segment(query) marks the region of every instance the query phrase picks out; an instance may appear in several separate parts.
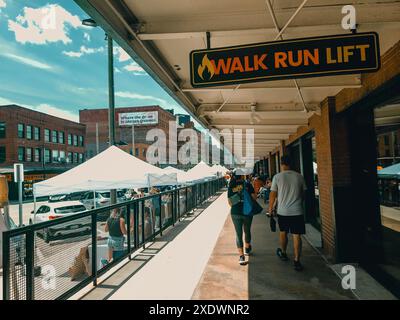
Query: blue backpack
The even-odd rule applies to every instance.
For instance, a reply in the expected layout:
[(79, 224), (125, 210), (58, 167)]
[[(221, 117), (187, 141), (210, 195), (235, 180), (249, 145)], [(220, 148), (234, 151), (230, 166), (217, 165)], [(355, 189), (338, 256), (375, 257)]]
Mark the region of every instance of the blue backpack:
[(258, 202), (254, 200), (248, 190), (248, 183), (246, 182), (244, 187), (243, 194), (243, 214), (247, 216), (252, 216), (261, 213), (263, 209), (258, 203)]

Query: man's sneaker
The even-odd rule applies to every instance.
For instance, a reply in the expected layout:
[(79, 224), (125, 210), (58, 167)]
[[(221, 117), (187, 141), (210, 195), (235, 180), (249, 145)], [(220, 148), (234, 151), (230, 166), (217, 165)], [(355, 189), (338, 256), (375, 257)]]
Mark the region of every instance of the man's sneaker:
[(304, 268), (300, 262), (301, 261), (294, 261), (294, 269), (297, 271), (302, 271)]
[(279, 248), (278, 248), (276, 252), (277, 256), (283, 261), (287, 261), (289, 260), (286, 253), (281, 250), (283, 249)]
[(246, 265), (247, 263), (244, 255), (243, 255), (239, 257), (239, 264), (242, 265)]
[(252, 246), (251, 245), (247, 248), (245, 248), (245, 255), (250, 255), (250, 254), (252, 251)]

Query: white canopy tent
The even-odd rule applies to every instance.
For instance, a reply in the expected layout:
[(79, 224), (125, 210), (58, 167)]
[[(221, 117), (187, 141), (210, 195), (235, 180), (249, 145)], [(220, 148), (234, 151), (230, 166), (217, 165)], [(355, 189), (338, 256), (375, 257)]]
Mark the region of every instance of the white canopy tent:
[(229, 170), (219, 164), (217, 164), (213, 166), (212, 169), (214, 169), (216, 173), (221, 173), (222, 175), (226, 173), (228, 170), (229, 172)]
[(155, 185), (159, 186), (166, 185), (177, 185), (177, 174), (165, 172), (161, 169), (139, 159), (112, 145), (106, 150), (80, 165), (62, 174), (50, 179), (34, 184), (33, 191), (35, 197), (90, 190), (105, 190), (138, 187), (147, 187)]
[(216, 177), (216, 173), (214, 169), (205, 163), (205, 162), (201, 161), (195, 166), (186, 172), (186, 176), (185, 178), (187, 182), (192, 181), (204, 180), (204, 179)]
[(187, 176), (187, 172), (184, 171), (173, 167), (171, 166), (169, 166), (165, 168), (164, 167), (163, 171), (168, 174), (173, 173), (175, 173), (176, 174), (178, 183), (185, 183), (186, 181)]

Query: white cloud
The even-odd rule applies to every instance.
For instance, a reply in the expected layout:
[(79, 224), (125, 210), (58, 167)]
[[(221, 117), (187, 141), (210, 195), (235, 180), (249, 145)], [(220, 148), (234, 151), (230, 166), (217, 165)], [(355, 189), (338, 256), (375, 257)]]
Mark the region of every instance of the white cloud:
[(23, 11), (23, 15), (19, 15), (16, 19), (16, 21), (8, 20), (8, 28), (15, 33), (16, 41), (22, 43), (44, 44), (61, 41), (65, 44), (71, 43), (72, 41), (67, 33), (71, 27), (75, 29), (81, 27), (81, 21), (79, 17), (72, 14), (59, 5), (54, 5), (54, 4), (35, 9), (28, 7), (24, 7)]
[(70, 120), (75, 122), (79, 122), (79, 118), (78, 114), (75, 114), (67, 110), (62, 109), (48, 104), (41, 104), (33, 108), (33, 110), (34, 110), (65, 119)]
[(135, 75), (143, 76), (147, 75), (147, 74), (144, 69), (135, 62), (133, 62), (123, 67), (124, 70), (131, 72)]
[(13, 104), (17, 105), (36, 111), (45, 113), (54, 116), (72, 121), (77, 122), (79, 122), (79, 115), (67, 110), (47, 104), (40, 104), (36, 106), (28, 105), (19, 103), (15, 101), (12, 101), (8, 99), (0, 97), (0, 105), (9, 105)]
[(89, 42), (91, 41), (91, 37), (89, 33), (85, 32), (84, 35), (84, 39)]
[(133, 99), (149, 101), (153, 101), (153, 103), (156, 102), (163, 106), (167, 104), (166, 100), (154, 96), (146, 95), (142, 95), (137, 93), (129, 92), (125, 92), (121, 91), (115, 93), (116, 96), (122, 98)]
[(120, 47), (116, 47), (114, 50), (114, 54), (118, 55), (119, 56), (118, 59), (119, 62), (125, 62), (131, 59), (131, 58), (128, 54), (124, 49)]
[(16, 61), (30, 66), (36, 68), (45, 70), (49, 70), (53, 69), (53, 67), (45, 63), (29, 58), (14, 54), (8, 53), (0, 53), (0, 55), (2, 55), (5, 57)]
[(84, 46), (81, 46), (80, 50), (76, 52), (74, 51), (63, 51), (62, 53), (67, 56), (74, 58), (79, 58), (83, 56), (83, 55), (87, 55), (91, 54), (100, 53), (105, 51), (104, 47), (96, 48), (88, 48)]

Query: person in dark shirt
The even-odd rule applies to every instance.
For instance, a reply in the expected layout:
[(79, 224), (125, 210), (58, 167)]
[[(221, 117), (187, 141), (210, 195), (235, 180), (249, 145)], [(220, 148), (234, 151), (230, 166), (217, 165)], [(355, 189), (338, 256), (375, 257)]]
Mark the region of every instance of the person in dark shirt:
[[(251, 242), (251, 232), (252, 216), (247, 216), (243, 214), (244, 187), (255, 200), (256, 196), (253, 186), (249, 183), (245, 181), (244, 176), (238, 175), (234, 173), (230, 181), (228, 188), (228, 201), (231, 208), (230, 212), (233, 223), (235, 228), (236, 234), (236, 244), (238, 249), (239, 255), (239, 265), (245, 265), (247, 264), (245, 256), (250, 254), (252, 249)], [(245, 242), (243, 245), (243, 232), (245, 237)]]
[(111, 262), (115, 253), (113, 252), (122, 252), (124, 249), (124, 237), (127, 233), (125, 222), (125, 217), (121, 213), (119, 209), (113, 209), (111, 214), (107, 221), (105, 228), (105, 232), (108, 232), (109, 234), (107, 245), (108, 245), (108, 261)]

